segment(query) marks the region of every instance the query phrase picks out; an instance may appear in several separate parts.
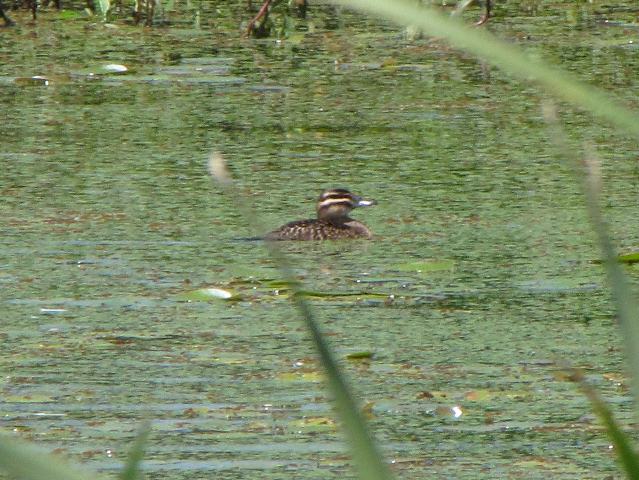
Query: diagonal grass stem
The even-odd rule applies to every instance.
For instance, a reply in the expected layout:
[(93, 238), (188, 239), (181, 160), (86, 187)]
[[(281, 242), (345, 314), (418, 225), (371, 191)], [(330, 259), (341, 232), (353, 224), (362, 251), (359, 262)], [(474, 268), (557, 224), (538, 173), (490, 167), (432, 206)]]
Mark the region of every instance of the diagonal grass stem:
[[(289, 285), (293, 293), (292, 298), (309, 332), (319, 355), (320, 362), (325, 372), (329, 389), (334, 398), (337, 413), (350, 448), (354, 465), (359, 477), (364, 480), (389, 480), (393, 478), (370, 433), (354, 398), (337, 362), (316, 321), (309, 303), (305, 298), (301, 284), (296, 278), (290, 262), (273, 241), (264, 242), (283, 278)], [(215, 152), (209, 158), (208, 169), (211, 176), (222, 186), (229, 197), (234, 199), (238, 207), (248, 224), (259, 227), (260, 223), (254, 211), (235, 186), (221, 154)]]

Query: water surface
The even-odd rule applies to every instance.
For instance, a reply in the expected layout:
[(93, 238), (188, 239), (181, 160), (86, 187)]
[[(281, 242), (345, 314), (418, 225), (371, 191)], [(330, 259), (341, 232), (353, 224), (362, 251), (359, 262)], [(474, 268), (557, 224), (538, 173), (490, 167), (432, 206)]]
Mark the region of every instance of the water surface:
[[(3, 31), (0, 93), (3, 109), (0, 191), (1, 240), (3, 427), (114, 477), (141, 420), (152, 419), (153, 430), (144, 467), (149, 478), (348, 478), (352, 475), (312, 348), (270, 258), (259, 243), (236, 240), (311, 214), (316, 195), (325, 187), (344, 186), (378, 201), (377, 207), (355, 212), (376, 234), (374, 241), (284, 245), (313, 299), (318, 317), (367, 412), (376, 435), (399, 478), (602, 478), (617, 472), (610, 446), (583, 396), (558, 373), (561, 361), (579, 366), (610, 401), (625, 425), (632, 421), (620, 339), (580, 193), (568, 168), (558, 162), (540, 113), (544, 94), (430, 38), (406, 40), (400, 28), (320, 6), (312, 11), (313, 28), (286, 42), (243, 40), (236, 29), (141, 28), (118, 24), (116, 29), (79, 20), (65, 22), (46, 12), (36, 24)], [(630, 105), (636, 105), (639, 51), (628, 43), (637, 32), (627, 27), (628, 12), (557, 7), (531, 11), (511, 5), (487, 26), (493, 32), (609, 91)], [(624, 252), (636, 248), (637, 146), (585, 115), (564, 107), (562, 115), (575, 149), (590, 141), (604, 159), (606, 212), (616, 242)], [(205, 162), (211, 149), (221, 150), (263, 225), (247, 226), (230, 199), (206, 177)], [(225, 289), (241, 297), (239, 301), (186, 301), (184, 295), (206, 286)], [(108, 63), (128, 66), (126, 74), (103, 74)], [(347, 360), (355, 352), (373, 352), (370, 360)], [(225, 21), (236, 26), (242, 12), (228, 12)], [(47, 76), (48, 82), (23, 80), (36, 75)]]

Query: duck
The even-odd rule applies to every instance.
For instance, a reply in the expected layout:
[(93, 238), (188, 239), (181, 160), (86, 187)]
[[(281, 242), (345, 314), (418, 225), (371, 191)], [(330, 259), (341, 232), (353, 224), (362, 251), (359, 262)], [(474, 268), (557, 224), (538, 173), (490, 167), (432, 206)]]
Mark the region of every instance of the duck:
[(360, 222), (349, 217), (350, 212), (357, 207), (365, 207), (376, 205), (377, 201), (365, 199), (343, 188), (325, 189), (320, 195), (316, 204), (317, 218), (304, 220), (292, 221), (265, 235), (262, 239), (271, 241), (294, 240), (298, 241), (321, 240), (364, 239), (371, 239), (373, 235), (367, 226)]

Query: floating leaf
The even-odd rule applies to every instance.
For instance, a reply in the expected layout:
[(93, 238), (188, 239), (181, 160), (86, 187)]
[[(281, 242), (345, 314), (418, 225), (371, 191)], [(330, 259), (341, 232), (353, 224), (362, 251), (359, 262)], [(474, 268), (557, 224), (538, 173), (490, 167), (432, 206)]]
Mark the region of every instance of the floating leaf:
[[(74, 70), (71, 74), (72, 76), (88, 78), (100, 77), (123, 74), (129, 72), (128, 67), (120, 64), (106, 64), (102, 65), (97, 65), (78, 70)], [(135, 77), (127, 77), (127, 79), (131, 78), (131, 82), (135, 80)]]
[(31, 77), (17, 77), (14, 81), (17, 85), (22, 86), (46, 86), (50, 84), (48, 78), (41, 76), (33, 76)]
[(268, 287), (282, 289), (289, 288), (291, 287), (291, 283), (289, 281), (276, 279), (274, 280), (269, 280), (265, 281), (265, 283)]
[(558, 278), (541, 278), (520, 282), (516, 285), (523, 291), (531, 293), (557, 293), (566, 292), (570, 293), (579, 292), (586, 292), (596, 290), (600, 288), (599, 285), (591, 283), (583, 283), (582, 279), (577, 279), (570, 277)]
[(333, 431), (335, 427), (335, 420), (329, 417), (321, 416), (316, 417), (306, 417), (301, 420), (292, 423), (294, 423), (301, 427), (305, 427), (307, 429), (310, 427), (322, 429), (328, 428)]
[(468, 401), (479, 402), (486, 402), (492, 400), (497, 394), (488, 390), (480, 389), (469, 391), (464, 394), (464, 399)]
[(412, 262), (404, 263), (394, 266), (398, 271), (413, 272), (424, 274), (434, 272), (452, 270), (454, 266), (454, 261), (450, 260), (421, 260)]
[(369, 351), (361, 351), (359, 352), (354, 352), (346, 355), (346, 358), (350, 360), (354, 360), (369, 359), (373, 358), (374, 354), (373, 352)]
[(126, 66), (119, 64), (108, 64), (103, 66), (104, 71), (110, 73), (123, 73), (128, 71), (128, 69)]
[(278, 375), (278, 379), (287, 382), (319, 382), (323, 380), (324, 376), (321, 372), (317, 371), (309, 371), (305, 372), (286, 372)]
[(231, 292), (227, 290), (219, 288), (212, 287), (210, 288), (204, 288), (184, 293), (179, 295), (179, 299), (190, 301), (208, 301), (221, 299), (222, 300), (237, 300), (241, 298), (239, 295), (235, 295)]
[(3, 402), (12, 403), (48, 403), (55, 402), (55, 398), (53, 396), (44, 394), (37, 394), (20, 395), (3, 395)]
[(630, 264), (639, 263), (639, 252), (635, 252), (627, 254), (619, 255), (616, 259), (621, 263), (625, 263)]

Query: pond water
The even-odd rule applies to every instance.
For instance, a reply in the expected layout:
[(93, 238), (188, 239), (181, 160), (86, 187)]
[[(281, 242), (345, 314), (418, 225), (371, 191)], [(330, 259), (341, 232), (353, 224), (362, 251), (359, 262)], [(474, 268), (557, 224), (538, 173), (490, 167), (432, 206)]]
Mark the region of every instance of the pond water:
[[(114, 477), (142, 420), (152, 420), (153, 430), (144, 464), (147, 478), (352, 478), (352, 474), (310, 341), (262, 244), (237, 240), (313, 214), (315, 198), (324, 187), (343, 186), (378, 201), (378, 206), (353, 212), (377, 235), (372, 241), (283, 244), (312, 298), (317, 316), (366, 411), (383, 450), (399, 478), (601, 478), (618, 474), (613, 451), (583, 395), (559, 373), (563, 361), (581, 368), (606, 397), (625, 426), (633, 422), (619, 333), (580, 192), (568, 167), (559, 162), (540, 113), (545, 94), (431, 38), (407, 39), (400, 28), (320, 4), (289, 41), (243, 39), (237, 27), (247, 12), (222, 8), (216, 22), (195, 30), (186, 23), (148, 29), (118, 23), (110, 26), (45, 11), (34, 26), (12, 11), (21, 26), (1, 31), (0, 99), (3, 106), (0, 190), (1, 199), (2, 399), (3, 428)], [(637, 108), (639, 57), (636, 9), (514, 3), (502, 6), (487, 27), (497, 35), (562, 66)], [(563, 107), (566, 132), (575, 148), (591, 142), (604, 159), (605, 209), (616, 244), (625, 252), (637, 247), (637, 145), (584, 114)], [(240, 187), (260, 219), (260, 226), (247, 226), (236, 206), (206, 175), (206, 160), (212, 150), (223, 152)], [(231, 291), (235, 300), (188, 301), (190, 292), (209, 287)], [(109, 63), (128, 67), (124, 75), (107, 72)], [(348, 359), (356, 352), (372, 352), (371, 359)]]

